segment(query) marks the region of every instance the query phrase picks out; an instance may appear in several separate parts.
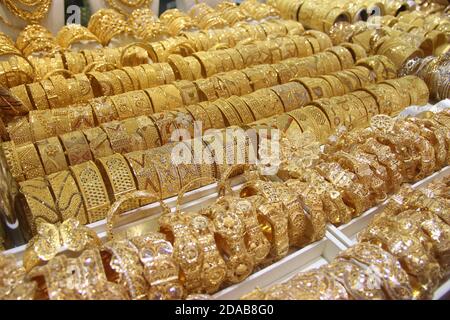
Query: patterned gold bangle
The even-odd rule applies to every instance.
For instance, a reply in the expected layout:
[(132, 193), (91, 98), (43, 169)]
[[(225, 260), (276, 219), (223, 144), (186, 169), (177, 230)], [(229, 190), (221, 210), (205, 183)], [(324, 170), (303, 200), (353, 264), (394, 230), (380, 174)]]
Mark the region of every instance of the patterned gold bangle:
[(36, 107), (32, 109), (40, 109), (38, 110), (50, 109), (50, 105), (43, 87), (40, 82), (36, 82), (36, 83), (29, 84), (28, 87), (30, 93), (30, 97), (33, 102), (34, 107)]
[(359, 79), (354, 73), (350, 72), (347, 71), (349, 70), (343, 70), (345, 71), (341, 71), (334, 73), (333, 72), (333, 76), (337, 77), (342, 84), (345, 88), (346, 92), (351, 92), (361, 88), (361, 84)]
[(175, 74), (174, 74), (173, 70), (169, 64), (164, 62), (165, 63), (162, 63), (158, 64), (160, 68), (161, 71), (162, 69), (162, 73), (164, 77), (164, 82), (165, 84), (169, 84), (175, 82), (176, 80)]
[(340, 82), (338, 78), (337, 78), (331, 74), (332, 75), (327, 75), (319, 76), (319, 78), (324, 79), (329, 84), (332, 89), (333, 96), (341, 96), (347, 93), (346, 91), (346, 87)]
[(261, 103), (264, 109), (263, 118), (268, 118), (274, 115), (280, 114), (284, 112), (283, 104), (281, 100), (275, 92), (269, 89), (262, 89), (245, 97), (248, 98), (250, 97), (258, 99)]
[(208, 115), (211, 121), (212, 127), (212, 128), (219, 129), (224, 128), (226, 127), (224, 118), (220, 110), (214, 105), (208, 102), (204, 102), (197, 104), (202, 107)]
[(169, 146), (164, 146), (162, 147), (153, 149), (148, 151), (148, 156), (151, 160), (157, 172), (160, 184), (161, 190), (161, 195), (162, 199), (168, 198), (177, 194), (181, 188), (181, 184), (176, 165), (173, 164), (172, 159), (172, 148)]
[(63, 148), (58, 138), (54, 137), (43, 140), (37, 141), (36, 146), (39, 152), (45, 171), (47, 175), (67, 169), (67, 164)]
[(163, 90), (159, 87), (153, 87), (155, 88), (146, 89), (145, 91), (147, 95), (148, 95), (150, 99), (155, 113), (161, 112), (165, 110), (168, 110), (168, 103), (167, 98), (164, 94)]
[(323, 79), (319, 78), (299, 78), (294, 80), (298, 82), (305, 86), (313, 100), (318, 100), (316, 99), (332, 97), (333, 95), (333, 91), (331, 87), (328, 83), (328, 82)]
[(30, 125), (30, 127), (34, 142), (40, 140), (57, 135), (54, 124), (52, 121), (52, 114), (51, 110), (31, 110), (28, 116)]
[(83, 163), (90, 160), (93, 160), (89, 145), (84, 135), (81, 131), (76, 131), (70, 133), (64, 134), (59, 136), (65, 150), (66, 156), (70, 165), (74, 165)]
[(14, 142), (12, 141), (6, 141), (8, 142), (3, 142), (1, 146), (4, 153), (6, 159), (6, 163), (7, 163), (12, 176), (18, 181), (24, 181), (25, 179), (24, 173), (20, 163), (18, 155), (16, 150), (16, 146)]
[(136, 115), (134, 113), (133, 107), (129, 98), (128, 97), (127, 93), (123, 93), (118, 95), (112, 96), (110, 98), (115, 108), (116, 111), (117, 109), (118, 115), (120, 120), (130, 118)]
[(171, 66), (174, 71), (177, 80), (188, 80), (193, 81), (194, 79), (193, 75), (190, 69), (188, 64), (182, 56), (173, 54), (168, 56), (168, 62)]
[(0, 136), (9, 136), (9, 139), (13, 141), (17, 144), (20, 144), (28, 142), (33, 142), (34, 140), (31, 130), (30, 124), (27, 116), (21, 116), (23, 117), (18, 117), (8, 122), (7, 128), (4, 128), (3, 123), (0, 126)]
[(367, 114), (367, 116), (369, 120), (374, 116), (378, 114), (380, 114), (377, 101), (376, 100), (373, 95), (367, 92), (362, 90), (358, 90), (351, 93), (350, 94), (359, 98), (362, 103), (364, 104)]
[(140, 66), (137, 66), (133, 67), (124, 67), (124, 69), (130, 76), (131, 77), (136, 77), (138, 88), (142, 90), (146, 89), (150, 87), (150, 85), (148, 81), (147, 76), (144, 71), (144, 69)]
[(201, 69), (201, 65), (199, 61), (195, 58), (191, 56), (187, 56), (189, 57), (184, 57), (184, 59), (187, 63), (190, 70), (192, 74), (193, 80), (201, 79), (202, 78)]
[(325, 51), (334, 53), (338, 58), (340, 62), (341, 68), (341, 69), (345, 69), (352, 68), (354, 64), (354, 62), (353, 57), (351, 53), (347, 48), (340, 46), (333, 46), (335, 47), (330, 47)]
[(235, 125), (239, 125), (243, 123), (239, 115), (232, 105), (227, 102), (227, 100), (223, 99), (219, 99), (211, 103), (216, 106), (217, 106), (222, 113), (226, 121), (225, 123), (226, 127)]
[(175, 87), (177, 87), (181, 94), (182, 100), (184, 105), (186, 106), (195, 104), (200, 102), (200, 99), (196, 88), (194, 83), (190, 81), (182, 80), (174, 83)]
[(33, 105), (30, 99), (30, 96), (27, 91), (27, 85), (19, 85), (21, 86), (12, 87), (10, 90), (11, 94), (18, 99), (21, 103), (20, 107), (18, 111), (21, 113), (26, 114), (26, 112), (34, 109)]
[(120, 119), (118, 113), (110, 97), (100, 97), (90, 101), (89, 105), (92, 107), (93, 112), (96, 123), (100, 124)]
[[(113, 83), (110, 77), (105, 73), (98, 72), (94, 71), (89, 73), (88, 76), (91, 81), (92, 85), (93, 93), (94, 91), (95, 96), (110, 96), (122, 93), (122, 89), (118, 81)], [(116, 86), (119, 85), (119, 87)]]
[(138, 91), (133, 91), (126, 93), (127, 96), (133, 109), (134, 116), (149, 115), (153, 113), (154, 113), (153, 107), (151, 102), (147, 94), (142, 90), (136, 90)]
[(133, 84), (130, 78), (127, 73), (123, 70), (119, 69), (114, 69), (116, 70), (111, 71), (114, 76), (116, 76), (119, 80), (122, 86), (124, 94), (125, 92), (129, 92), (134, 90), (136, 90), (139, 88), (134, 88)]
[(82, 196), (74, 179), (70, 171), (65, 170), (47, 176), (46, 178), (54, 195), (56, 207), (61, 216), (62, 222), (70, 218), (75, 218), (83, 224), (87, 224), (88, 220), (83, 203)]
[[(146, 141), (142, 135), (140, 131), (139, 123), (143, 121), (147, 121), (152, 122), (148, 117), (142, 116), (140, 117), (131, 118), (120, 121), (126, 130), (131, 144), (131, 149), (134, 151), (144, 150), (148, 149), (147, 146)], [(140, 122), (137, 121), (140, 120)]]
[(125, 127), (123, 125), (121, 121), (112, 121), (107, 123), (101, 124), (101, 127), (104, 131), (108, 137), (112, 149), (115, 153), (124, 154), (133, 151), (133, 146), (131, 145), (130, 138)]
[(231, 104), (237, 112), (242, 120), (243, 124), (248, 124), (256, 120), (253, 115), (253, 114), (248, 106), (240, 97), (236, 96), (232, 96), (227, 99), (227, 102)]
[[(127, 161), (121, 154), (114, 154), (110, 156), (97, 159), (98, 166), (103, 177), (110, 197), (114, 202), (119, 200), (123, 196), (131, 192), (136, 190), (134, 179)], [(119, 212), (125, 212), (131, 210), (139, 206), (139, 201), (133, 199), (125, 203), (120, 207)]]
[(148, 86), (147, 88), (155, 87), (160, 86), (165, 84), (165, 77), (162, 69), (159, 63), (155, 63), (157, 64), (145, 64), (140, 66), (142, 69), (147, 80)]
[(331, 132), (332, 128), (331, 124), (326, 115), (321, 109), (315, 106), (308, 105), (302, 108), (294, 110), (289, 113), (298, 123), (303, 130), (304, 131), (312, 131), (320, 141), (326, 141)]
[(50, 107), (52, 109), (63, 107), (58, 93), (55, 87), (52, 82), (48, 79), (47, 80), (43, 80), (40, 82), (46, 94), (47, 100)]
[(168, 110), (172, 110), (176, 108), (181, 107), (185, 104), (183, 104), (183, 99), (180, 91), (177, 87), (171, 84), (159, 87), (162, 89), (163, 94), (165, 97), (168, 104)]
[(20, 164), (26, 179), (32, 179), (38, 177), (43, 177), (45, 174), (45, 172), (40, 159), (37, 151), (33, 143), (26, 143), (28, 144), (23, 144), (19, 146), (16, 146), (16, 150)]
[(49, 223), (54, 224), (60, 221), (60, 216), (56, 208), (55, 203), (46, 181), (43, 177), (33, 178), (19, 184), (20, 190), (24, 197), (26, 202), (25, 211), (27, 221), (31, 229), (32, 235), (36, 234), (36, 228), (39, 223)]
[(111, 155), (114, 153), (111, 147), (110, 143), (106, 134), (100, 127), (96, 127), (84, 130), (82, 130), (88, 142), (90, 150), (92, 154), (95, 159)]
[(201, 131), (202, 133), (211, 128), (212, 128), (212, 125), (211, 120), (205, 110), (200, 106), (196, 104), (188, 106), (186, 106), (186, 110), (191, 114), (193, 118), (196, 123), (195, 125), (198, 127), (197, 125), (201, 125), (202, 130)]
[[(148, 190), (156, 195), (161, 199), (161, 189), (157, 172), (150, 157), (150, 154), (146, 151), (138, 151), (130, 153), (124, 155), (130, 166), (133, 172), (134, 177), (136, 180), (138, 190)], [(152, 200), (147, 201), (141, 201), (141, 205), (145, 205), (151, 202)]]
[(56, 94), (58, 95), (59, 101), (59, 106), (60, 108), (72, 104), (73, 102), (67, 83), (67, 81), (63, 76), (59, 75), (54, 75), (56, 76), (51, 76), (49, 79), (53, 85), (55, 89)]
[(291, 111), (306, 105), (312, 100), (306, 88), (301, 84), (297, 82), (290, 82), (288, 83), (270, 88), (273, 91), (277, 94), (281, 101), (283, 105), (285, 113)]
[(217, 100), (218, 96), (215, 91), (213, 83), (208, 79), (199, 79), (195, 81), (194, 82), (194, 83), (197, 89), (199, 96), (200, 101), (212, 101)]
[[(78, 107), (71, 107), (64, 113), (60, 112), (61, 109), (52, 110), (53, 116), (58, 120), (63, 119), (69, 123), (68, 129), (71, 131), (80, 130), (95, 127), (96, 124), (94, 118), (93, 111), (90, 105), (81, 105)], [(63, 130), (61, 131), (57, 130), (59, 134), (66, 133), (68, 132)]]
[(138, 74), (136, 71), (136, 68), (128, 67), (123, 67), (122, 69), (126, 74), (129, 78), (131, 80), (132, 86), (134, 89), (135, 90), (139, 90), (143, 89), (141, 86)]
[(69, 167), (74, 177), (81, 192), (89, 223), (92, 223), (104, 219), (110, 207), (110, 202), (107, 190), (102, 178), (101, 174), (94, 162), (90, 161)]

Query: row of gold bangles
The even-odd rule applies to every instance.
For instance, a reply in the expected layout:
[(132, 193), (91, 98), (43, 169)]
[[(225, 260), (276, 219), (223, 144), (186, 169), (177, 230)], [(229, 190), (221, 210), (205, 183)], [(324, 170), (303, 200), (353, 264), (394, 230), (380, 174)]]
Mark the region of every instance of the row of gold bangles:
[[(11, 140), (17, 143), (36, 141), (60, 134), (91, 127), (115, 120), (124, 120), (128, 118), (162, 112), (188, 106), (202, 102), (212, 102), (220, 98), (229, 98), (233, 96), (242, 96), (258, 90), (289, 82), (293, 77), (324, 75), (354, 66), (353, 52), (358, 52), (358, 45), (343, 46), (327, 48), (322, 52), (302, 58), (291, 58), (270, 64), (261, 64), (239, 70), (224, 72), (205, 79), (200, 75), (201, 61), (217, 64), (222, 61), (203, 54), (200, 61), (190, 57), (184, 58), (177, 55), (170, 56), (169, 63), (164, 63), (125, 68), (104, 73), (90, 72), (87, 77), (78, 74), (75, 79), (65, 79), (60, 75), (51, 76), (48, 80), (28, 85), (22, 85), (11, 89), (11, 94), (20, 101), (12, 108), (10, 104), (2, 106), (3, 116), (15, 117), (10, 120), (6, 118), (6, 131), (1, 133), (5, 140)], [(346, 80), (341, 77), (346, 84), (344, 89), (334, 88), (337, 95), (362, 87), (368, 77), (375, 82), (395, 77), (396, 70), (392, 68), (392, 63), (380, 56), (370, 58), (360, 59), (360, 70), (351, 78)], [(57, 84), (62, 95), (51, 94), (55, 92), (53, 84)], [(112, 95), (121, 92), (124, 85), (128, 88), (127, 93)], [(313, 97), (323, 97), (325, 93), (312, 93)], [(52, 108), (63, 104), (73, 105), (65, 108)], [(297, 36), (307, 44), (310, 38)], [(333, 78), (328, 78), (330, 87), (334, 87)], [(181, 78), (186, 78), (191, 80), (174, 81)], [(301, 54), (311, 55), (312, 51)], [(103, 95), (107, 97), (92, 98)], [(55, 98), (50, 101), (47, 97)], [(129, 91), (135, 88), (140, 90)], [(248, 123), (247, 116), (244, 121)]]
[[(422, 105), (428, 100), (428, 89), (419, 78), (411, 76), (368, 87), (368, 84), (393, 78), (396, 74), (389, 74), (389, 68), (377, 69), (386, 73), (376, 74), (368, 65), (378, 61), (376, 56), (358, 61), (362, 65), (323, 76), (294, 78), (292, 82), (269, 88), (261, 89), (241, 96), (233, 95), (228, 98), (220, 98), (210, 101), (200, 102), (192, 100), (196, 92), (192, 84), (180, 82), (186, 86), (174, 85), (126, 94), (107, 100), (103, 99), (91, 105), (94, 109), (82, 107), (64, 110), (67, 112), (30, 112), (30, 123), (26, 118), (8, 125), (8, 131), (13, 134), (14, 140), (3, 143), (4, 148), (11, 149), (12, 154), (17, 154), (19, 148), (26, 149), (36, 155), (34, 170), (26, 170), (30, 167), (21, 161), (30, 161), (17, 156), (17, 163), (8, 162), (11, 168), (17, 168), (13, 172), (13, 177), (19, 181), (53, 173), (79, 163), (115, 153), (124, 153), (157, 147), (173, 141), (173, 134), (179, 134), (180, 130), (190, 135), (202, 133), (209, 129), (219, 129), (236, 125), (245, 125), (287, 112), (279, 126), (285, 130), (315, 126), (309, 117), (315, 114), (324, 114), (319, 118), (326, 119), (318, 128), (322, 128), (321, 138), (325, 136), (341, 125), (362, 125), (374, 115), (380, 113), (395, 114), (402, 108), (411, 104)], [(150, 103), (164, 97), (166, 93), (172, 100), (166, 100), (168, 104), (174, 104), (172, 110), (155, 110), (157, 105)], [(337, 97), (331, 102), (323, 99), (348, 93), (364, 87), (352, 95)], [(118, 120), (112, 120), (107, 116), (114, 112), (119, 115)], [(100, 119), (99, 115), (103, 116), (105, 121), (101, 121), (96, 128), (94, 118)], [(340, 101), (339, 106), (342, 110), (330, 108), (336, 101)], [(418, 90), (412, 94), (407, 93), (413, 86)], [(346, 114), (347, 111), (356, 112), (355, 116)], [(315, 104), (299, 109), (315, 100)], [(82, 154), (79, 150), (86, 150)]]
[[(223, 149), (229, 146), (220, 138), (210, 139), (208, 135), (192, 140), (197, 142), (188, 143), (188, 154), (195, 154), (195, 145), (220, 150), (222, 152), (212, 152), (210, 164), (175, 166), (171, 159), (173, 143), (160, 147), (161, 132), (176, 132), (181, 129), (182, 123), (173, 120), (181, 114), (173, 114), (168, 118), (160, 118), (161, 122), (152, 123), (147, 120), (144, 137), (138, 134), (127, 135), (126, 130), (132, 122), (128, 121), (123, 125), (116, 121), (97, 128), (70, 133), (40, 141), (34, 145), (29, 143), (16, 146), (13, 142), (6, 142), (2, 145), (11, 173), (20, 183), (21, 191), (25, 196), (27, 212), (26, 218), (33, 233), (40, 221), (55, 223), (69, 217), (78, 217), (84, 223), (102, 220), (112, 201), (118, 200), (122, 195), (135, 190), (151, 190), (162, 198), (167, 198), (174, 195), (189, 181), (197, 177), (206, 176), (222, 177), (227, 166), (222, 164), (234, 163), (234, 159), (223, 160)], [(289, 112), (285, 115), (290, 121), (281, 120), (276, 122), (290, 125), (289, 132), (298, 134), (309, 131), (322, 141), (335, 130), (344, 125), (350, 128), (365, 126), (371, 118), (382, 110), (395, 114), (397, 109), (392, 109), (391, 102), (396, 96), (413, 92), (410, 88), (417, 87), (421, 80), (413, 77), (406, 77), (363, 89), (336, 99), (320, 99), (303, 108)], [(277, 97), (276, 91), (264, 89), (247, 96), (238, 106), (264, 106), (260, 103), (265, 100), (270, 106), (279, 105), (279, 113), (283, 113), (283, 103)], [(409, 174), (409, 179), (426, 176), (442, 164), (443, 154), (445, 159), (445, 146), (441, 144), (439, 162), (430, 160), (430, 147), (424, 139), (419, 139), (421, 143), (419, 151), (424, 156), (423, 163), (428, 163), (419, 174), (413, 169)], [(211, 104), (211, 114), (218, 112), (227, 115), (221, 128), (231, 125), (246, 126), (242, 123), (238, 124), (230, 123), (232, 119), (239, 117), (232, 105), (223, 100), (218, 104)], [(65, 183), (70, 178), (78, 183), (72, 183), (72, 193), (55, 190), (56, 186), (49, 185), (49, 179), (63, 175)], [(406, 102), (401, 100), (395, 101), (395, 108), (408, 106), (413, 101), (428, 100), (423, 96), (418, 96), (414, 94), (405, 96)], [(297, 89), (303, 100), (308, 91), (300, 82), (295, 85), (287, 84), (285, 90)], [(54, 194), (72, 200), (77, 193), (79, 202), (70, 203), (59, 208), (64, 201), (52, 198)], [(132, 120), (144, 125), (147, 118), (141, 117)], [(249, 159), (250, 155), (239, 149), (242, 159)], [(140, 203), (134, 203), (126, 209), (136, 208)], [(309, 78), (299, 78), (302, 83), (308, 82)], [(196, 129), (192, 126), (184, 129), (187, 131)], [(358, 203), (360, 210), (366, 207)], [(103, 170), (99, 171), (93, 161)], [(405, 87), (401, 92), (396, 87)], [(232, 140), (231, 147), (238, 143)], [(271, 114), (264, 114), (262, 120)], [(105, 162), (112, 165), (105, 168)], [(336, 104), (340, 108), (330, 108)], [(49, 188), (54, 191), (43, 192)], [(382, 198), (382, 192), (376, 196)], [(66, 183), (59, 188), (67, 187)], [(251, 122), (247, 128), (253, 127)], [(203, 115), (209, 116), (204, 110)], [(75, 207), (67, 208), (68, 204)], [(445, 139), (441, 134), (440, 140)]]
[[(1, 77), (0, 82), (3, 86), (11, 88), (20, 84), (29, 83), (42, 78), (49, 74), (57, 71), (66, 70), (71, 74), (84, 73), (94, 69), (115, 69), (121, 66), (136, 66), (147, 63), (149, 58), (155, 62), (165, 62), (170, 53), (190, 54), (200, 51), (209, 50), (219, 43), (223, 46), (234, 47), (237, 43), (251, 39), (264, 40), (271, 34), (278, 34), (282, 35), (303, 33), (303, 28), (301, 24), (295, 21), (279, 20), (270, 20), (254, 25), (246, 24), (236, 27), (212, 30), (207, 34), (197, 31), (185, 32), (180, 36), (158, 41), (146, 43), (143, 49), (141, 44), (136, 43), (123, 47), (114, 48), (88, 49), (77, 51), (57, 51), (51, 56), (30, 56), (27, 60), (15, 58), (0, 62)], [(70, 26), (63, 29), (58, 39), (64, 43), (60, 46), (76, 44), (79, 39), (93, 39), (83, 27), (74, 27)], [(5, 47), (3, 55), (20, 55), (20, 51), (16, 50), (12, 47), (12, 41), (5, 37)], [(23, 39), (34, 39), (29, 36), (24, 36)], [(56, 40), (52, 40), (52, 43), (56, 44)]]
[(408, 185), (403, 185), (401, 189), (394, 197), (390, 198), (385, 208), (373, 218), (371, 223), (358, 236), (358, 243), (341, 253), (329, 264), (323, 267), (295, 275), (289, 281), (263, 289), (257, 289), (243, 297), (243, 299), (302, 299), (320, 299), (337, 300), (360, 299), (382, 300), (391, 299), (430, 299), (439, 285), (448, 278), (449, 262), (445, 252), (449, 250), (448, 241), (450, 234), (450, 217), (444, 209), (450, 200), (448, 196), (448, 179), (439, 180), (424, 188), (414, 189)]
[[(390, 183), (397, 173), (408, 182), (408, 173), (416, 172), (405, 157), (415, 155), (418, 150), (401, 150), (406, 146), (413, 146), (411, 139), (425, 139), (435, 150), (442, 148), (445, 141), (438, 142), (439, 130), (448, 129), (449, 112), (443, 112), (426, 119), (414, 118), (399, 121), (386, 116), (377, 116), (369, 128), (349, 133), (325, 148), (326, 153), (284, 182), (274, 182), (266, 179), (250, 178), (235, 195), (222, 183), (225, 188), (216, 202), (198, 212), (183, 212), (177, 208), (174, 214), (162, 203), (163, 214), (159, 219), (159, 233), (150, 233), (126, 239), (115, 239), (113, 232), (115, 215), (129, 202), (158, 200), (158, 196), (151, 192), (131, 193), (121, 199), (108, 214), (108, 241), (98, 250), (94, 235), (85, 234), (84, 248), (72, 247), (74, 251), (84, 250), (76, 259), (49, 252), (38, 244), (41, 238), (37, 236), (28, 247), (24, 265), (28, 273), (24, 281), (22, 272), (16, 281), (8, 281), (10, 297), (33, 298), (37, 296), (45, 298), (44, 292), (36, 292), (32, 280), (45, 279), (49, 299), (88, 299), (99, 298), (98, 285), (105, 289), (104, 296), (125, 299), (180, 299), (190, 294), (213, 293), (227, 285), (240, 282), (249, 276), (257, 266), (265, 266), (285, 256), (289, 247), (302, 247), (323, 237), (327, 221), (337, 224), (344, 223), (376, 203), (382, 201), (378, 181), (382, 181), (386, 194), (398, 191), (399, 185)], [(378, 220), (368, 229), (377, 231), (363, 233), (360, 237), (364, 243), (340, 254), (339, 263), (330, 265), (337, 273), (323, 273), (323, 269), (293, 278), (286, 289), (283, 284), (265, 292), (252, 293), (249, 298), (304, 298), (320, 295), (329, 299), (360, 298), (423, 298), (433, 291), (447, 265), (444, 247), (433, 250), (422, 241), (433, 242), (435, 247), (439, 241), (424, 235), (407, 220), (416, 217), (409, 212), (402, 215), (401, 204), (396, 200), (388, 203), (389, 216), (394, 215), (398, 223)], [(448, 227), (438, 219), (448, 224), (448, 218), (442, 208), (446, 203), (436, 198), (445, 195), (445, 188), (443, 192), (435, 191), (428, 200), (426, 193), (403, 194), (402, 202), (406, 202), (409, 210), (415, 206), (431, 213), (425, 216), (416, 212), (417, 220), (431, 219), (428, 231), (444, 230), (441, 234), (448, 234)], [(357, 286), (354, 277), (338, 277), (343, 272), (349, 275), (362, 272), (373, 263), (381, 263), (384, 271), (379, 287)], [(77, 226), (75, 222), (67, 222), (67, 227), (59, 230), (39, 225), (49, 232), (58, 232), (60, 240), (53, 245), (58, 247), (76, 235)], [(193, 179), (180, 190), (178, 206), (185, 191), (197, 183), (213, 180), (204, 176), (200, 179)], [(303, 287), (322, 281), (326, 281), (326, 290), (307, 290)], [(94, 268), (96, 277), (89, 277), (89, 282), (77, 283), (90, 268)], [(429, 161), (423, 151), (416, 163), (418, 169)], [(74, 273), (64, 272), (73, 265), (83, 265), (85, 269), (74, 268)], [(232, 166), (225, 171), (224, 180), (238, 167)], [(17, 286), (26, 286), (29, 290), (20, 291), (12, 290)], [(342, 214), (339, 220), (332, 216), (332, 211)], [(406, 272), (401, 268), (397, 258), (408, 268)], [(399, 243), (410, 244), (397, 251)], [(357, 140), (362, 136), (370, 137), (370, 141)], [(414, 241), (405, 241), (405, 234)], [(106, 264), (111, 272), (104, 273)], [(287, 160), (297, 163), (299, 158)], [(297, 290), (294, 279), (299, 279)], [(421, 179), (417, 174), (413, 179)]]
[[(11, 92), (20, 100), (23, 106), (20, 110), (11, 107), (9, 111), (3, 106), (4, 115), (14, 116), (27, 114), (31, 110), (54, 109), (85, 102), (94, 97), (115, 95), (130, 91), (149, 88), (179, 80), (194, 80), (210, 77), (219, 73), (243, 69), (250, 66), (268, 63), (273, 64), (289, 58), (309, 56), (329, 48), (331, 44), (328, 37), (321, 32), (312, 32), (304, 36), (294, 35), (281, 37), (276, 40), (257, 41), (252, 44), (240, 45), (234, 48), (197, 52), (192, 56), (184, 57), (177, 55), (171, 55), (167, 58), (168, 62), (141, 65), (133, 67), (126, 67), (105, 72), (93, 71), (83, 74), (76, 74), (66, 79), (59, 73), (50, 74), (43, 80), (29, 84), (25, 84), (11, 88)], [(354, 59), (348, 51), (358, 52), (358, 56), (364, 56), (357, 46), (351, 45), (347, 48), (331, 50), (345, 59), (347, 64)], [(340, 59), (337, 56), (334, 60)], [(340, 54), (337, 50), (341, 50)]]

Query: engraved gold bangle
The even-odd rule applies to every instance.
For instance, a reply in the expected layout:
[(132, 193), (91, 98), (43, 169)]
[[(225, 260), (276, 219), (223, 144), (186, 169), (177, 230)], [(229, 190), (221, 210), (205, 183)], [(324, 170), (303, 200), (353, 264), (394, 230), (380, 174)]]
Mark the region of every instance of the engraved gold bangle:
[(248, 106), (240, 97), (236, 96), (232, 96), (227, 99), (227, 102), (231, 104), (237, 112), (242, 120), (243, 124), (248, 124), (256, 120), (253, 115), (253, 114)]
[(29, 93), (30, 91), (30, 96), (33, 102), (34, 108), (35, 109), (43, 110), (44, 109), (50, 109), (50, 105), (43, 87), (38, 81), (37, 83), (33, 83), (28, 85)]
[(67, 164), (63, 148), (58, 138), (54, 137), (43, 140), (37, 141), (36, 146), (39, 152), (45, 171), (47, 175), (67, 169)]
[(154, 113), (153, 107), (151, 102), (148, 96), (144, 91), (138, 90), (137, 91), (133, 91), (126, 93), (135, 116), (148, 115)]
[(36, 232), (37, 225), (44, 222), (54, 224), (60, 221), (60, 216), (56, 208), (55, 203), (46, 181), (42, 176), (37, 178), (31, 179), (20, 183), (20, 190), (24, 197), (27, 204), (25, 212), (27, 220), (33, 234), (37, 233)]
[(110, 97), (100, 97), (90, 101), (89, 105), (92, 107), (94, 117), (97, 123), (100, 124), (120, 119), (118, 113)]
[(179, 90), (181, 94), (182, 100), (185, 106), (192, 105), (200, 102), (200, 98), (199, 98), (197, 90), (193, 82), (184, 80), (174, 82), (175, 88), (176, 86)]
[(30, 99), (30, 96), (27, 91), (27, 85), (19, 85), (21, 86), (12, 87), (10, 90), (11, 94), (18, 99), (21, 103), (20, 107), (18, 111), (19, 112), (25, 114), (29, 111), (33, 110), (34, 108), (32, 103)]
[(207, 130), (213, 127), (212, 126), (211, 120), (208, 115), (206, 111), (200, 106), (196, 104), (192, 105), (186, 106), (186, 108), (193, 118), (196, 123), (196, 126), (200, 124), (201, 124), (202, 128), (202, 133)]
[(98, 158), (108, 156), (113, 154), (113, 151), (111, 147), (110, 143), (106, 134), (100, 127), (97, 127), (84, 130), (82, 130), (88, 142), (90, 150), (94, 158)]
[(167, 146), (154, 149), (148, 151), (148, 156), (151, 160), (156, 170), (158, 175), (161, 188), (161, 195), (162, 199), (168, 198), (177, 194), (181, 188), (181, 184), (176, 165), (173, 164), (172, 161), (171, 147)]
[(13, 177), (18, 181), (23, 181), (25, 180), (25, 176), (19, 160), (19, 158), (16, 150), (16, 146), (14, 142), (12, 141), (6, 141), (8, 142), (3, 142), (1, 146), (5, 155), (6, 161), (6, 162)]
[(14, 141), (16, 144), (20, 144), (28, 142), (33, 142), (34, 140), (31, 130), (31, 127), (27, 116), (21, 116), (23, 117), (18, 117), (8, 122), (7, 128), (5, 128), (3, 123), (0, 124), (0, 136), (8, 136), (10, 140)]
[(26, 143), (28, 144), (23, 144), (19, 146), (16, 146), (16, 150), (20, 164), (26, 179), (32, 179), (37, 177), (41, 177), (45, 175), (44, 169), (38, 153), (33, 143)]
[(224, 118), (220, 110), (214, 105), (210, 103), (205, 103), (203, 102), (199, 104), (206, 112), (211, 120), (212, 128), (219, 129), (224, 128), (226, 127)]
[(124, 154), (133, 151), (133, 146), (131, 145), (130, 138), (126, 129), (123, 125), (121, 121), (112, 121), (107, 123), (101, 124), (101, 127), (105, 132), (108, 137), (112, 149), (115, 153)]
[(227, 101), (223, 99), (219, 99), (215, 101), (214, 100), (213, 104), (218, 107), (226, 121), (225, 123), (227, 127), (230, 126), (242, 124), (242, 121), (239, 115), (232, 105), (227, 102)]
[(75, 218), (83, 224), (87, 224), (88, 220), (83, 203), (82, 196), (74, 179), (70, 171), (65, 170), (47, 176), (46, 178), (50, 186), (55, 199), (55, 203), (63, 221), (64, 221), (70, 218)]
[(218, 97), (215, 91), (213, 83), (208, 79), (199, 79), (195, 81), (194, 82), (194, 83), (198, 91), (200, 101), (213, 101), (217, 99)]
[(94, 162), (90, 161), (69, 167), (77, 183), (82, 195), (89, 223), (92, 223), (104, 219), (110, 207), (110, 202), (107, 190), (102, 178), (101, 174)]
[(270, 89), (276, 93), (282, 102), (285, 112), (288, 112), (304, 106), (311, 101), (310, 95), (305, 87), (301, 84), (297, 82), (293, 81), (288, 83), (270, 88)]
[[(114, 154), (113, 155), (97, 159), (100, 171), (101, 172), (111, 199), (116, 201), (126, 194), (136, 190), (135, 182), (127, 161), (121, 154)], [(126, 212), (139, 206), (139, 200), (130, 200), (122, 205), (119, 210), (121, 212)]]
[(63, 145), (65, 150), (66, 156), (70, 165), (74, 165), (82, 163), (91, 160), (93, 160), (89, 145), (84, 135), (81, 131), (77, 131), (61, 135), (60, 134), (60, 139)]

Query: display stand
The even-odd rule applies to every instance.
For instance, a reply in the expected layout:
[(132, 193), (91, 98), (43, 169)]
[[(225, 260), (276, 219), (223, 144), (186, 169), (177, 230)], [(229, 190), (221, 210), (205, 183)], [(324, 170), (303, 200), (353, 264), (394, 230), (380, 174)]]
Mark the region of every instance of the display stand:
[[(65, 23), (64, 18), (65, 16), (64, 1), (58, 0), (53, 0), (47, 15), (41, 23), (45, 27), (55, 35), (63, 27)], [(6, 34), (14, 40), (16, 39), (21, 30), (28, 24), (21, 19), (13, 15), (0, 3), (0, 15), (8, 22), (16, 26), (13, 28), (8, 26), (2, 22), (0, 22), (0, 30)]]
[[(93, 14), (101, 9), (108, 8), (108, 6), (106, 2), (105, 4), (105, 0), (89, 0), (89, 2), (91, 14)], [(153, 0), (150, 5), (150, 8), (156, 16), (159, 12), (160, 1), (158, 0)]]

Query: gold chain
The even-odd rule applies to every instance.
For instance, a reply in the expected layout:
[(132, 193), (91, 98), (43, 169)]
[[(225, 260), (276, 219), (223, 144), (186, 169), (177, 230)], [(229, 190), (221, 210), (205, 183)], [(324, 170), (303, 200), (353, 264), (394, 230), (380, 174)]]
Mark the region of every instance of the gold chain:
[[(30, 11), (20, 8), (16, 5), (14, 0), (0, 0), (12, 14), (16, 16), (29, 23), (38, 23), (42, 21), (42, 20), (47, 14), (49, 10), (52, 0), (20, 0), (19, 3), (32, 7)], [(11, 22), (6, 22), (4, 18), (0, 19), (7, 25), (11, 25)]]

